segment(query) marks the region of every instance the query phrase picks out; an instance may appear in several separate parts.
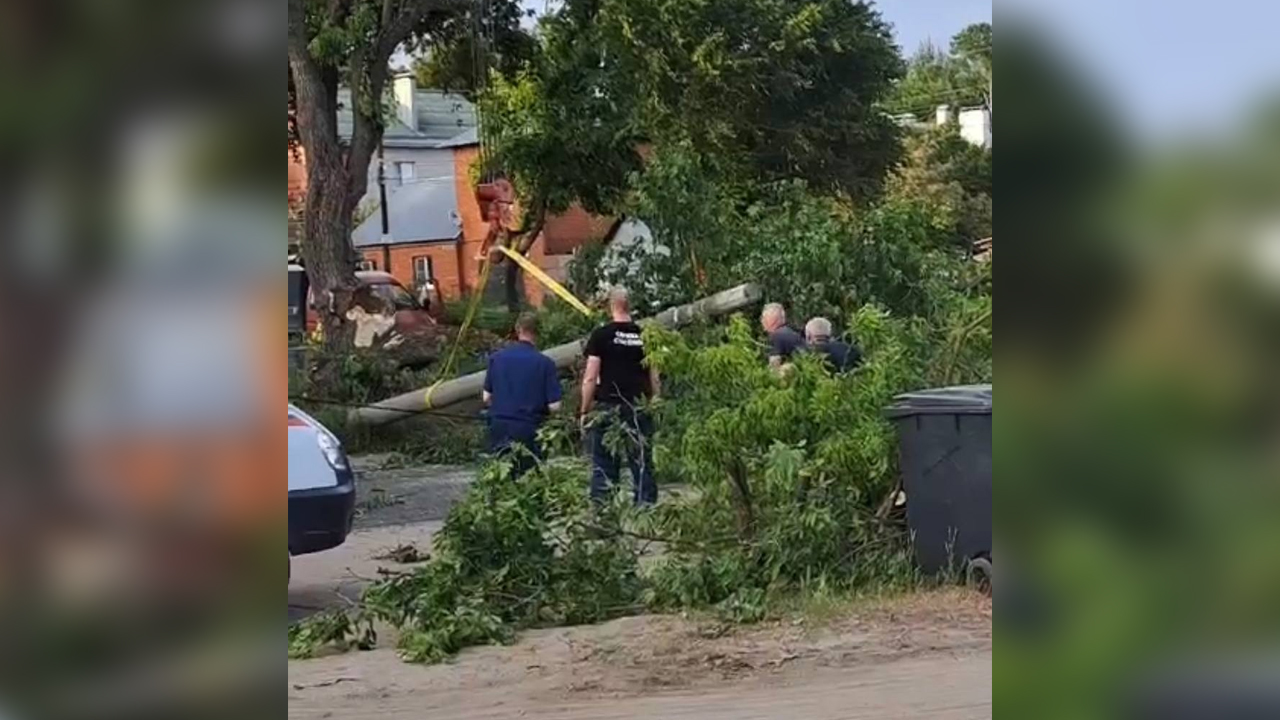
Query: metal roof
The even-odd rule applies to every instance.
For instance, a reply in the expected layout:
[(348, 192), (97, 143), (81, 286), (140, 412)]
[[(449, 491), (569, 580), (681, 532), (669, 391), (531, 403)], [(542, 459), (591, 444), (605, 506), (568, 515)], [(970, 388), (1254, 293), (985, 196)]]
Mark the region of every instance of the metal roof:
[(460, 95), (449, 94), (436, 90), (417, 90), (415, 94), (415, 110), (417, 118), (417, 131), (420, 135), (437, 140), (448, 140), (476, 126), (476, 112), (474, 106)]
[(436, 147), (443, 148), (450, 148), (479, 144), (477, 128), (472, 127), (450, 139), (437, 143)]
[[(455, 240), (461, 233), (454, 182), (452, 178), (415, 180), (397, 188), (389, 189), (387, 201), (390, 244), (413, 243)], [(352, 231), (353, 245), (358, 248), (383, 245), (380, 211), (375, 211)]]
[[(394, 114), (389, 115), (383, 138), (385, 146), (392, 147), (445, 148), (476, 143), (476, 112), (474, 106), (462, 96), (437, 90), (416, 90), (414, 103), (417, 127), (411, 128), (406, 125)], [(353, 131), (353, 118), (350, 89), (339, 88), (337, 98), (340, 106), (337, 115), (338, 135), (349, 140)]]

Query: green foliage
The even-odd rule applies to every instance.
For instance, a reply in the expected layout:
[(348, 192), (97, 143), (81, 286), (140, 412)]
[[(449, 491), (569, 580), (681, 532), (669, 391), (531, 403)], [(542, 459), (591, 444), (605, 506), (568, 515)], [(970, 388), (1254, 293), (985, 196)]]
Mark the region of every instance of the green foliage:
[(431, 34), (418, 39), (417, 48), (421, 55), (415, 59), (412, 69), (420, 87), (440, 89), (449, 92), (459, 92), (474, 101), (487, 79), (479, 74), (485, 69), (506, 78), (513, 78), (534, 56), (537, 46), (536, 39), (520, 25), (527, 11), (515, 0), (491, 0), (484, 4), (484, 54), (477, 63), (477, 4), (467, 5), (465, 11), (449, 17)]
[(583, 245), (576, 249), (568, 268), (567, 288), (577, 297), (585, 302), (597, 296), (600, 291), (601, 273), (601, 263), (606, 253), (607, 247), (601, 242), (591, 242)]
[(682, 146), (659, 150), (644, 174), (635, 176), (630, 211), (644, 219), (665, 252), (654, 252), (637, 245), (619, 255), (620, 262), (602, 272), (603, 280), (628, 284), (641, 306), (679, 304), (716, 289), (753, 281), (763, 286), (767, 298), (785, 300), (793, 317), (802, 318), (823, 314), (838, 320), (865, 303), (879, 304), (898, 317), (931, 316), (958, 294), (968, 293), (970, 266), (957, 239), (960, 234), (955, 212), (904, 191), (859, 212), (845, 202), (813, 194), (799, 181), (756, 186), (735, 182), (713, 159)]
[(495, 76), (478, 103), (486, 123), (486, 139), (494, 165), (483, 170), (506, 175), (513, 183), (525, 208), (535, 213), (542, 210), (560, 213), (576, 201), (590, 212), (607, 213), (620, 202), (628, 175), (642, 167), (637, 151), (642, 139), (628, 122), (625, 110), (600, 92), (606, 71), (600, 67), (600, 50), (594, 43), (592, 28), (582, 28), (564, 18), (548, 20), (544, 25), (542, 53), (513, 79)]
[(353, 647), (363, 650), (371, 649), (376, 641), (376, 636), (368, 619), (356, 617), (342, 612), (322, 612), (308, 618), (306, 622), (291, 625), (288, 634), (288, 658), (293, 659), (302, 659), (312, 657), (318, 648), (328, 646), (343, 650)]
[[(486, 447), (483, 428), (473, 420), (427, 416), (410, 418), (377, 428), (348, 423), (348, 414), (354, 408), (431, 385), (439, 375), (438, 362), (424, 368), (401, 368), (396, 355), (372, 349), (331, 352), (315, 345), (306, 349), (304, 368), (289, 373), (289, 398), (340, 438), (347, 453), (389, 452), (398, 454), (417, 462), (446, 463), (473, 463)], [(460, 365), (468, 369), (482, 367), (481, 353), (493, 345), (492, 334), (482, 332), (473, 334), (460, 353), (464, 358)]]
[(942, 127), (934, 127), (911, 134), (906, 141), (906, 151), (903, 162), (897, 167), (887, 183), (887, 196), (892, 200), (926, 203), (954, 229), (955, 242), (961, 246), (992, 235), (992, 153), (973, 145), (961, 137), (957, 126), (949, 124)]
[[(509, 641), (517, 628), (595, 622), (634, 610), (640, 592), (635, 547), (616, 538), (598, 539), (597, 523), (609, 522), (609, 511), (595, 512), (582, 488), (583, 466), (564, 462), (547, 463), (518, 479), (512, 478), (510, 462), (495, 462), (486, 467), (463, 502), (454, 507), (434, 543), (432, 560), (419, 569), (391, 577), (368, 588), (353, 622), (385, 621), (401, 629), (400, 651), (408, 661), (437, 662), (470, 645)], [(354, 626), (341, 626), (327, 616), (301, 623), (291, 636), (297, 638), (298, 653), (306, 652), (308, 644), (345, 640), (344, 631)]]
[[(990, 83), (992, 78), (993, 56), (993, 32), (991, 23), (974, 23), (963, 29), (953, 37), (950, 48), (952, 54), (962, 65), (961, 73), (962, 82), (967, 85), (980, 85), (986, 83), (990, 93)], [(992, 99), (988, 95), (987, 102)]]
[(902, 69), (888, 26), (868, 4), (833, 0), (780, 3), (769, 0), (607, 0), (603, 3), (571, 0), (541, 23), (539, 49), (525, 71), (512, 78), (496, 77), (480, 103), (494, 133), (490, 143), (497, 169), (511, 177), (526, 208), (562, 210), (576, 200), (592, 212), (614, 212), (622, 201), (629, 174), (641, 170), (639, 147), (691, 142), (749, 179), (766, 182), (799, 177), (817, 188), (863, 197), (873, 196), (898, 155), (897, 129), (876, 107)]
[(954, 36), (951, 42), (951, 51), (953, 55), (979, 62), (992, 63), (993, 35), (991, 23), (974, 23), (964, 28)]
[[(545, 349), (586, 337), (603, 319), (602, 312), (587, 316), (552, 294), (548, 293), (543, 304), (537, 311), (539, 326), (539, 345)], [(581, 293), (578, 297), (585, 301), (589, 299), (590, 295)]]
[(969, 25), (953, 37), (949, 52), (928, 43), (921, 46), (908, 62), (906, 74), (895, 88), (885, 108), (892, 113), (909, 113), (923, 119), (931, 119), (934, 109), (939, 105), (959, 106), (989, 104), (992, 72), (992, 28), (989, 22)]
[[(498, 305), (486, 304), (482, 302), (477, 308), (471, 322), (470, 329), (488, 332), (498, 336), (509, 336), (512, 330), (515, 317), (504, 305)], [(443, 323), (456, 327), (460, 327), (464, 321), (471, 303), (471, 298), (465, 297), (460, 299), (443, 301)]]
[(357, 349), (347, 352), (329, 352), (318, 346), (309, 346), (305, 352), (306, 369), (291, 372), (289, 387), (291, 396), (311, 397), (335, 402), (357, 404), (377, 401), (424, 384), (432, 377), (432, 370), (401, 367), (395, 355), (373, 349)]
[(602, 3), (595, 21), (609, 62), (616, 69), (613, 96), (641, 97), (636, 121), (654, 141), (687, 140), (740, 166), (747, 174), (764, 182), (801, 177), (815, 187), (862, 196), (873, 195), (897, 154), (895, 126), (874, 107), (902, 71), (889, 27), (869, 4), (830, 0), (779, 3), (767, 0), (611, 0)]
[[(936, 317), (949, 324), (935, 329), (921, 318), (898, 318), (869, 305), (847, 317), (866, 357), (855, 373), (833, 376), (816, 357), (799, 357), (790, 373), (782, 377), (767, 369), (751, 324), (737, 316), (726, 326), (700, 326), (696, 340), (653, 325), (645, 330), (651, 361), (664, 375), (664, 399), (648, 408), (656, 419), (655, 464), (664, 483), (682, 483), (688, 490), (645, 511), (630, 509), (621, 489), (614, 502), (595, 507), (587, 497), (588, 471), (581, 461), (561, 457), (545, 462), (518, 480), (510, 477), (510, 461), (490, 462), (436, 537), (432, 560), (412, 572), (394, 575), (370, 587), (346, 624), (325, 615), (291, 632), (291, 653), (305, 656), (319, 644), (350, 645), (374, 620), (398, 627), (404, 658), (435, 663), (469, 645), (509, 641), (520, 628), (598, 621), (647, 607), (657, 610), (707, 609), (732, 622), (751, 622), (767, 616), (798, 594), (905, 588), (921, 581), (913, 567), (906, 530), (879, 512), (897, 484), (895, 440), (882, 411), (896, 393), (926, 384), (945, 366), (958, 383), (983, 379), (973, 373), (990, 372), (990, 309), (979, 286), (976, 299), (940, 305)], [(542, 429), (543, 446), (552, 454), (576, 455), (577, 438), (568, 415)], [(641, 543), (659, 542), (664, 551), (640, 566)], [(986, 366), (968, 364), (986, 353)]]
[(654, 349), (652, 360), (671, 381), (679, 400), (660, 410), (658, 462), (696, 489), (693, 502), (659, 505), (652, 521), (671, 545), (649, 572), (648, 600), (658, 608), (711, 606), (727, 619), (748, 620), (761, 616), (773, 598), (800, 591), (860, 588), (904, 584), (915, 581), (903, 531), (877, 516), (877, 510), (896, 483), (895, 442), (881, 411), (893, 395), (916, 384), (925, 371), (926, 357), (912, 353), (907, 325), (869, 307), (855, 316), (856, 332), (863, 339), (867, 361), (854, 375), (831, 376), (816, 357), (801, 357), (790, 375), (778, 377), (760, 361), (760, 349), (746, 321), (738, 317), (728, 326), (725, 343), (701, 349), (689, 345), (681, 336), (655, 327), (645, 330)]

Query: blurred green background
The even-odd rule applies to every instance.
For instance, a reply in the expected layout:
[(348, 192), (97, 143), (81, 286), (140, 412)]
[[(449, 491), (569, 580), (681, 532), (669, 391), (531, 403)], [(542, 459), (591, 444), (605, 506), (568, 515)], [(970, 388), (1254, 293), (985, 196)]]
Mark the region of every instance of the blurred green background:
[[(1206, 670), (1246, 657), (1245, 667), (1262, 670), (1256, 652), (1276, 652), (1280, 617), (1280, 101), (1264, 85), (1213, 127), (1171, 131), (1133, 121), (1135, 95), (1115, 92), (1130, 69), (1115, 67), (1115, 78), (1095, 74), (1109, 36), (1086, 41), (1048, 25), (1038, 11), (1002, 26), (1001, 214), (1002, 296), (997, 349), (999, 412), (996, 416), (996, 539), (1003, 575), (997, 586), (994, 702), (1005, 718), (1167, 717), (1151, 703), (1173, 699), (1173, 688), (1150, 689), (1148, 681), (1189, 662), (1202, 670), (1175, 688), (1186, 717), (1235, 717), (1215, 698), (1207, 711), (1192, 709), (1185, 697), (1210, 697), (1244, 674), (1236, 668), (1221, 677)], [(1134, 26), (1131, 41), (1177, 44), (1181, 38), (1145, 36)], [(1157, 13), (1182, 9), (1137, 2)]]

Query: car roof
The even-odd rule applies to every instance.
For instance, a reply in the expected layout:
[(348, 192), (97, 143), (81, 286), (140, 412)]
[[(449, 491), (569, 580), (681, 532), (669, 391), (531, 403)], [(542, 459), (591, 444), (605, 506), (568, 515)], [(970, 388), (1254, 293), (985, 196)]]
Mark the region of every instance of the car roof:
[(355, 276), (360, 282), (368, 284), (399, 284), (395, 277), (388, 272), (380, 271), (358, 271)]

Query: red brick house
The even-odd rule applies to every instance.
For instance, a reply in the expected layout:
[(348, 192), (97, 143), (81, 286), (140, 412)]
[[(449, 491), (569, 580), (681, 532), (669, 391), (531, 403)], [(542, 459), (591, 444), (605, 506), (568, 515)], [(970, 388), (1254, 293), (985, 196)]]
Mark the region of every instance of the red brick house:
[[(383, 237), (377, 187), (377, 161), (371, 162), (369, 191), (361, 204), (362, 221), (353, 228), (352, 241), (362, 258), (362, 268), (388, 271), (407, 287), (415, 290), (429, 277), (434, 279), (443, 298), (456, 299), (475, 291), (479, 280), (479, 251), (488, 231), (471, 180), (471, 167), (479, 156), (473, 107), (463, 98), (415, 88), (412, 75), (397, 76), (392, 83), (398, 114), (384, 135), (387, 182), (388, 234)], [(532, 245), (527, 256), (554, 278), (563, 279), (568, 260), (580, 245), (606, 237), (613, 221), (595, 217), (576, 207), (549, 220), (541, 236)], [(290, 206), (301, 200), (300, 188), (305, 184), (305, 164), (289, 158)], [(526, 295), (531, 304), (540, 304), (545, 293), (538, 282), (525, 282)], [(349, 132), (350, 118), (339, 118), (339, 130)]]

